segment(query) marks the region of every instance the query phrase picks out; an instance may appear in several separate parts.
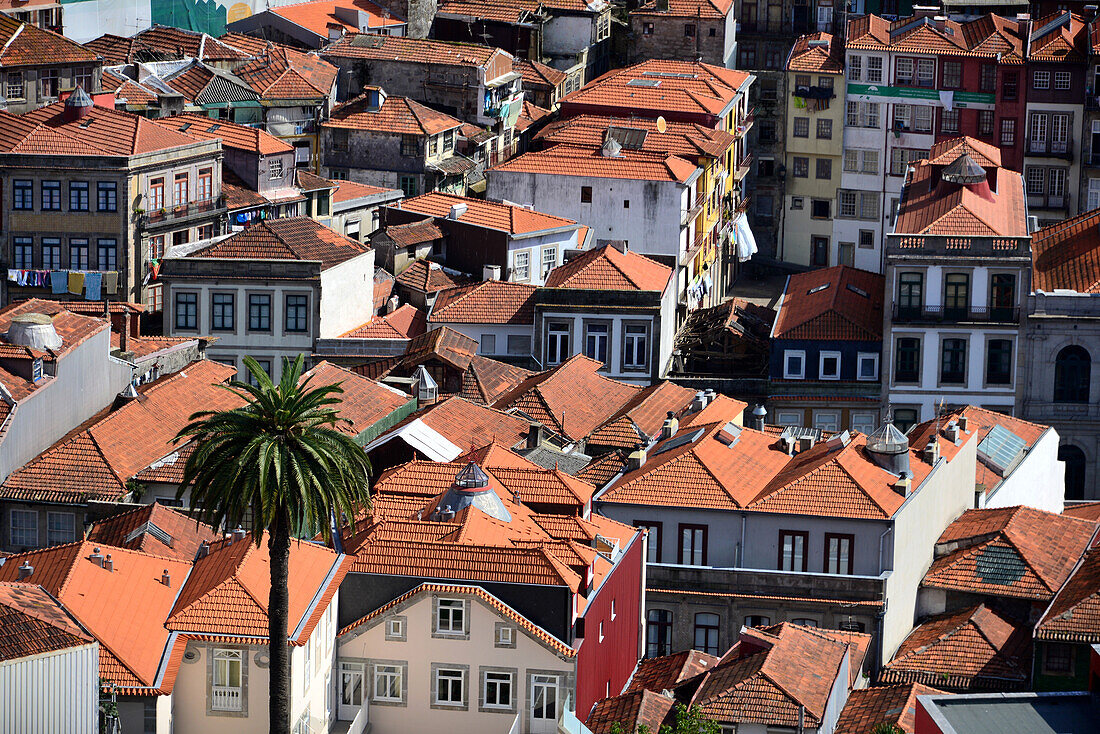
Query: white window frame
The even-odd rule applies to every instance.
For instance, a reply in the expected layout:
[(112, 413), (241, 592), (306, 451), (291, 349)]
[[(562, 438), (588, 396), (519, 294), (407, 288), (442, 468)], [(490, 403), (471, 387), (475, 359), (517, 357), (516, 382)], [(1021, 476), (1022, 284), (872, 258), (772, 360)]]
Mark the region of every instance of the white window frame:
[(497, 629), (496, 642), (496, 647), (511, 647), (514, 645), (515, 635), (515, 628), (508, 626), (502, 626)]
[(821, 430), (832, 432), (839, 430), (840, 426), (840, 415), (839, 411), (827, 410), (821, 411), (814, 411), (813, 416), (812, 427)]
[[(38, 515), (38, 511), (28, 510), (13, 509), (10, 511), (9, 522), (10, 540), (13, 545), (24, 547), (37, 547), (39, 543)], [(16, 538), (16, 532), (15, 519), (17, 514), (21, 516), (28, 516), (33, 518), (33, 542), (19, 542)], [(26, 533), (30, 530), (26, 527), (20, 528), (20, 533)]]
[[(841, 371), (841, 352), (837, 351), (821, 351), (819, 354), (819, 379), (824, 380), (839, 380)], [(829, 358), (836, 358), (836, 370), (835, 374), (825, 375), (825, 360)]]
[[(622, 367), (624, 371), (645, 371), (648, 367), (649, 350), (648, 337), (649, 330), (647, 325), (636, 323), (625, 323), (623, 327), (624, 350), (622, 357)], [(639, 350), (642, 355), (641, 361), (636, 360)]]
[[(805, 379), (806, 363), (806, 354), (805, 350), (784, 350), (783, 357), (783, 375), (784, 379)], [(800, 358), (801, 362), (801, 369), (796, 373), (789, 371), (789, 359), (796, 356)]]
[[(857, 356), (857, 367), (856, 376), (858, 381), (874, 381), (878, 379), (879, 373), (879, 363), (880, 355), (876, 353), (859, 352)], [(872, 361), (874, 366), (872, 378), (863, 376), (863, 364), (867, 361)]]
[[(436, 602), (436, 625), (435, 634), (440, 635), (465, 635), (466, 605), (464, 599), (448, 598), (438, 598)], [(447, 613), (447, 626), (443, 625), (445, 609)]]
[(479, 341), (479, 353), (483, 355), (493, 355), (498, 354), (496, 347), (496, 334), (488, 333), (481, 333)]
[[(244, 694), (244, 673), (245, 659), (243, 651), (239, 649), (221, 648), (214, 648), (212, 652), (213, 662), (213, 669), (210, 681), (210, 709), (216, 711), (242, 711)], [(237, 685), (230, 685), (232, 665), (235, 661), (238, 665), (237, 672)], [(220, 667), (223, 672), (226, 683), (218, 685)], [(223, 693), (219, 702), (218, 692)], [(231, 694), (235, 691), (236, 695)]]
[[(516, 678), (515, 673), (495, 670), (482, 671), (482, 699), (484, 708), (507, 710), (512, 709), (515, 699), (515, 686)], [(491, 682), (494, 683), (498, 698), (500, 691), (500, 684), (505, 683), (507, 687), (507, 701), (503, 703), (499, 702), (490, 702), (489, 690)], [(494, 681), (490, 681), (490, 676), (496, 677)]]
[(513, 281), (526, 281), (530, 279), (530, 252), (527, 250), (513, 252)]
[[(776, 415), (776, 425), (785, 426), (801, 426), (803, 422), (800, 412), (796, 411), (779, 411)], [(795, 417), (795, 420), (789, 420), (788, 417)]]
[(552, 270), (557, 266), (558, 252), (556, 247), (544, 247), (541, 252), (542, 264), (542, 278), (545, 279)]
[(572, 327), (570, 323), (563, 321), (558, 322), (552, 322), (547, 325), (546, 360), (546, 365), (557, 365), (567, 360), (572, 354)]
[(858, 431), (868, 435), (872, 433), (877, 426), (877, 414), (873, 411), (858, 411), (850, 413), (850, 426), (853, 431)]
[[(372, 688), (372, 700), (387, 702), (402, 702), (404, 684), (402, 666), (393, 664), (377, 663), (373, 665)], [(396, 681), (396, 696), (390, 695), (393, 681)], [(380, 684), (386, 682), (385, 687), (380, 689)], [(381, 690), (387, 695), (380, 695)]]
[(389, 637), (404, 637), (404, 620), (402, 619), (395, 618), (387, 620), (387, 633)]
[[(466, 671), (460, 668), (441, 668), (436, 668), (433, 683), (432, 699), (434, 704), (438, 706), (459, 707), (463, 707), (465, 699)], [(439, 697), (439, 684), (441, 679), (445, 679), (449, 681), (457, 681), (459, 687), (457, 700), (441, 700)], [(449, 691), (452, 687), (448, 686)], [(456, 676), (452, 674), (459, 674)]]
[(867, 56), (867, 82), (879, 84), (883, 82), (883, 58), (878, 56)]

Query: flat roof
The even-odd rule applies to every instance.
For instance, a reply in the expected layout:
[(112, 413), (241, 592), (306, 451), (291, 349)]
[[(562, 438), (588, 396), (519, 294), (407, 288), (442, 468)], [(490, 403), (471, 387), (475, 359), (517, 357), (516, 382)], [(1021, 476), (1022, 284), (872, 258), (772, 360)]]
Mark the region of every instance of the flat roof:
[(953, 695), (926, 695), (917, 697), (920, 705), (928, 712), (943, 734), (1082, 734), (1093, 733), (1100, 718), (1100, 700), (1085, 692), (1053, 692)]

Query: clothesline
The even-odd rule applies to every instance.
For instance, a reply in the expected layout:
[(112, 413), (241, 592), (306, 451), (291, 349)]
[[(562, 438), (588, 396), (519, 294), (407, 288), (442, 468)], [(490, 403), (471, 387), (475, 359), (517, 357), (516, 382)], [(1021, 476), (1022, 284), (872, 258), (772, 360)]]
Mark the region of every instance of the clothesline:
[(109, 295), (117, 294), (119, 282), (118, 271), (48, 270), (8, 269), (8, 280), (22, 286), (41, 287), (50, 287), (53, 294), (58, 295), (68, 293), (75, 295), (82, 295), (89, 300), (99, 300), (104, 292)]

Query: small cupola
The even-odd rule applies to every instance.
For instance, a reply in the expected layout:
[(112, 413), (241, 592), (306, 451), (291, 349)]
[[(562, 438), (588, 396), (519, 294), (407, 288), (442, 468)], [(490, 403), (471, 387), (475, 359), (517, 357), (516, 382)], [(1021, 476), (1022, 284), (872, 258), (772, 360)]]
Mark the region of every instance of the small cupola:
[(455, 486), (467, 490), (472, 490), (483, 489), (487, 487), (489, 482), (488, 477), (482, 469), (474, 462), (469, 462), (458, 474), (455, 479)]
[(889, 419), (866, 439), (866, 450), (870, 458), (883, 469), (901, 477), (910, 477), (909, 452), (909, 442), (907, 437), (893, 425)]
[(94, 102), (90, 96), (83, 90), (81, 86), (77, 86), (65, 101), (65, 106), (63, 115), (63, 119), (68, 122), (83, 118), (89, 114), (94, 106)]
[(491, 517), (506, 522), (511, 522), (511, 515), (501, 499), (490, 483), (488, 475), (474, 462), (470, 462), (458, 472), (452, 485), (434, 502), (434, 509), (430, 514), (430, 518), (435, 521), (446, 521), (454, 518), (455, 514), (468, 507), (475, 507)]
[(967, 186), (983, 183), (987, 180), (987, 172), (968, 153), (964, 153), (943, 169), (940, 177), (946, 182)]

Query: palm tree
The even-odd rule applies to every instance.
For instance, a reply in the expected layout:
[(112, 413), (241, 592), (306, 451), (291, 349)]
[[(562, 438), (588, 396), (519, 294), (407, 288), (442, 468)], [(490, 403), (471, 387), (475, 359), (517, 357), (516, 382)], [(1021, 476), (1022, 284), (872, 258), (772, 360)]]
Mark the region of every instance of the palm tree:
[(322, 533), (329, 540), (336, 517), (351, 517), (369, 501), (368, 478), (370, 467), (365, 453), (350, 437), (334, 428), (341, 421), (334, 406), (341, 402), (339, 384), (309, 388), (310, 379), (301, 380), (304, 359), (300, 354), (293, 363), (284, 359), (281, 381), (276, 386), (255, 360), (247, 356), (244, 361), (256, 385), (236, 380), (223, 387), (239, 396), (245, 404), (232, 410), (196, 412), (174, 440), (191, 439), (196, 446), (186, 463), (177, 498), (190, 486), (192, 502), (202, 519), (216, 527), (235, 528), (250, 516), (254, 543), (259, 544), (266, 529), (272, 576), (268, 606), (270, 662), (270, 731), (274, 734), (290, 734), (290, 654), (288, 646), (288, 571), (291, 537)]

